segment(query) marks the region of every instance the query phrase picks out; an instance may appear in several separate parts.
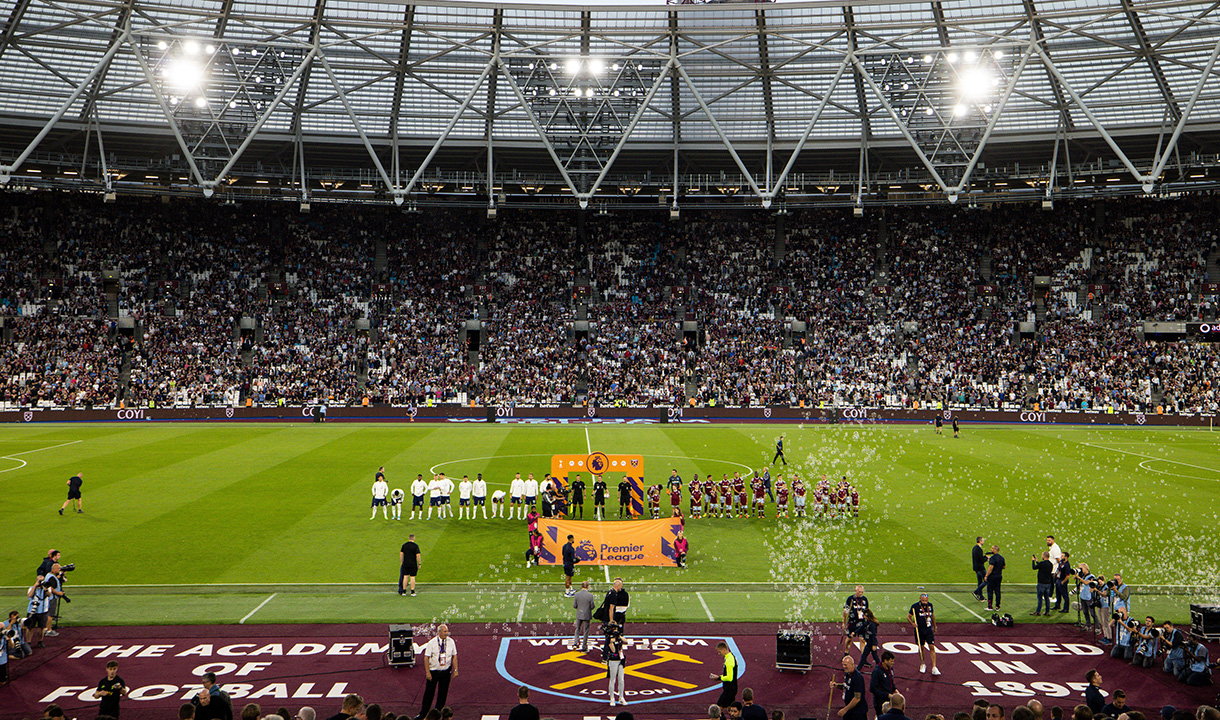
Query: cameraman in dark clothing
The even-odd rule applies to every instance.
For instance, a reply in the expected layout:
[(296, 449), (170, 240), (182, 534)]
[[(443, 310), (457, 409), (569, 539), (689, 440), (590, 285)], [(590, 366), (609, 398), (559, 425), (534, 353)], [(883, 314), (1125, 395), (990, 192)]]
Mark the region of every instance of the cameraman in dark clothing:
[(1034, 616), (1040, 616), (1045, 602), (1046, 615), (1050, 615), (1052, 611), (1051, 604), (1051, 599), (1054, 583), (1054, 569), (1049, 558), (1049, 552), (1043, 551), (1040, 561), (1037, 555), (1031, 556), (1031, 568), (1037, 571), (1037, 584), (1036, 588), (1037, 602), (1036, 610), (1030, 614)]

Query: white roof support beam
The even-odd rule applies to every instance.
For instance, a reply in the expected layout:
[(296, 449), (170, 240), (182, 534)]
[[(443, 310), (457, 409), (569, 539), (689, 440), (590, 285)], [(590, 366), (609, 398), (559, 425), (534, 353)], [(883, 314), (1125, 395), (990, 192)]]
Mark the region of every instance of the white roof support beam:
[(106, 67), (129, 38), (130, 29), (128, 25), (110, 45), (109, 49), (93, 66), (82, 80), (59, 106), (57, 110), (15, 160), (7, 165), (0, 165), (0, 185), (7, 184), (13, 171), (20, 168), (37, 146), (41, 143), (77, 100), (89, 87), (93, 81)]
[(812, 117), (811, 117), (783, 169), (773, 183), (767, 190), (767, 195), (773, 198), (782, 186), (820, 119), (841, 79), (851, 65), (850, 60), (845, 56)]
[(1036, 44), (1031, 37), (1031, 42), (1023, 53), (1019, 62), (1009, 77), (1003, 93), (999, 100), (994, 112), (990, 114), (984, 132), (967, 165), (956, 187), (950, 190), (950, 194), (960, 194), (967, 188), (971, 175), (976, 167), (997, 122), (1002, 115), (1025, 68), (1034, 51)]
[(315, 49), (317, 61), (319, 61), (356, 131), (374, 164), (387, 190), (392, 191), (396, 197), (403, 195), (395, 187), (394, 183), (387, 173), (370, 140), (362, 124), (356, 114), (338, 78), (329, 64), (325, 55)]
[[(407, 183), (405, 187), (399, 189), (390, 184), (387, 177), (387, 185), (397, 198), (409, 194), (422, 176), (442, 145), (449, 137), (455, 127), (470, 106), (485, 81), (497, 66), (497, 56), (494, 52), (491, 59), (484, 65), (483, 69), (458, 107), (420, 165)], [(489, 145), (488, 152), (490, 158), (490, 134), (488, 140)]]
[(956, 202), (957, 197), (956, 193), (951, 191), (934, 165), (920, 147), (918, 143), (910, 133), (905, 123), (886, 98), (883, 91), (869, 74), (857, 55), (853, 53), (849, 57), (856, 70), (857, 78), (862, 80), (871, 90), (893, 121), (936, 183), (946, 195), (950, 202)]
[(726, 148), (754, 194), (761, 199), (764, 208), (770, 208), (771, 198), (759, 186), (742, 160), (711, 109), (705, 101), (683, 66), (675, 57), (671, 57), (671, 64), (683, 79), (696, 101), (702, 109), (719, 138)]
[(1148, 193), (1152, 192), (1154, 184), (1161, 176), (1171, 154), (1175, 152), (1178, 141), (1209, 78), (1220, 55), (1220, 42), (1217, 42), (1204, 68), (1185, 108), (1177, 119), (1173, 132), (1169, 140), (1157, 158), (1154, 168), (1145, 182), (1143, 188)]
[(641, 117), (646, 112), (658, 91), (676, 63), (676, 59), (672, 57), (663, 67), (657, 78), (650, 87), (644, 99), (629, 122), (622, 135), (616, 143), (611, 154), (606, 161), (588, 192), (577, 195), (585, 204), (597, 192), (623, 148), (633, 132)]
[(561, 175), (568, 189), (580, 202), (582, 209), (587, 208), (588, 198), (581, 198), (580, 193), (573, 180), (551, 142), (546, 136), (546, 132), (540, 123), (536, 115), (530, 108), (528, 101), (502, 56), (496, 55), (492, 59), (498, 66), (500, 72), (512, 90), (538, 136)]
[(1036, 46), (1036, 51), (1045, 67), (1051, 72), (1062, 87), (1086, 116), (1116, 155), (1136, 180), (1146, 185), (1152, 182), (1148, 176), (1143, 175), (1124, 152), (1088, 106), (1084, 103), (1083, 99), (1071, 86), (1066, 79), (1040, 46)]

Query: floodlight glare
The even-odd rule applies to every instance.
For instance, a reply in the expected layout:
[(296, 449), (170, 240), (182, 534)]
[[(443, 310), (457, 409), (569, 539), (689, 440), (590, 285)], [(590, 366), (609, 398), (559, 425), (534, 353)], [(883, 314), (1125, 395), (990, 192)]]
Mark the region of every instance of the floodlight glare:
[(595, 58), (589, 61), (589, 70), (594, 75), (599, 75), (605, 71), (605, 61)]
[(186, 54), (194, 56), (199, 54), (201, 47), (199, 42), (195, 40), (188, 40), (183, 43), (183, 49)]
[(969, 98), (978, 98), (988, 95), (998, 83), (998, 79), (990, 72), (983, 68), (973, 68), (963, 72), (959, 77), (959, 89), (963, 96)]
[(591, 87), (586, 90), (585, 96), (588, 98), (592, 98), (594, 95), (594, 91)]
[(931, 63), (933, 59), (931, 55), (927, 55), (923, 56), (923, 61), (926, 65)]
[(168, 46), (166, 42), (164, 41), (159, 41), (157, 44), (158, 49), (161, 50), (166, 50)]
[(184, 93), (194, 90), (199, 87), (205, 78), (202, 66), (195, 62), (184, 58), (180, 58), (172, 61), (163, 68), (162, 75), (169, 86)]
[(950, 63), (956, 63), (959, 59), (959, 55), (955, 52), (948, 54), (946, 58)]
[(194, 104), (198, 108), (205, 108), (207, 105), (207, 100), (203, 97), (197, 97)]
[(214, 54), (216, 49), (214, 45), (209, 44), (205, 46), (204, 50), (208, 55)]
[(972, 63), (976, 61), (978, 56), (975, 52), (971, 51), (964, 52), (964, 60), (969, 63)]
[(578, 74), (581, 68), (581, 61), (577, 58), (570, 58), (565, 63), (565, 71), (570, 75), (574, 75)]
[(1004, 53), (1002, 50), (998, 50), (994, 52), (994, 56), (997, 60), (1002, 59), (1003, 59), (1004, 55)]
[(954, 106), (954, 114), (957, 118), (965, 115), (967, 111), (967, 107), (963, 104), (960, 103)]

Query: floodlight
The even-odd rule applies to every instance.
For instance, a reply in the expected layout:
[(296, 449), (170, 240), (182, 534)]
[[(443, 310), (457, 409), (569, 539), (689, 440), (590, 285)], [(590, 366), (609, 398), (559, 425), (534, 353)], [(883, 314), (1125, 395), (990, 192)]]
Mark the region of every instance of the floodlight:
[(205, 78), (203, 67), (196, 62), (183, 58), (178, 58), (168, 63), (162, 70), (162, 75), (168, 85), (177, 90), (184, 92), (188, 92), (199, 87)]
[(589, 60), (589, 70), (594, 75), (599, 75), (605, 71), (605, 62), (597, 58)]
[(988, 95), (999, 80), (987, 69), (977, 67), (962, 72), (959, 78), (958, 86), (962, 95), (967, 98), (978, 98)]

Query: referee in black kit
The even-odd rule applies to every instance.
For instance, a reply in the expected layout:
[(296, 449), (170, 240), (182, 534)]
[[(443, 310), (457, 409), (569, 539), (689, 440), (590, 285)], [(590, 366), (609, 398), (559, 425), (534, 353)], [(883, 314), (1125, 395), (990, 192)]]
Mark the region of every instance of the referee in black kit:
[(785, 466), (787, 464), (783, 448), (784, 440), (784, 436), (782, 433), (776, 442), (775, 449), (776, 447), (775, 454), (771, 462), (772, 466), (777, 459), (782, 461)]

